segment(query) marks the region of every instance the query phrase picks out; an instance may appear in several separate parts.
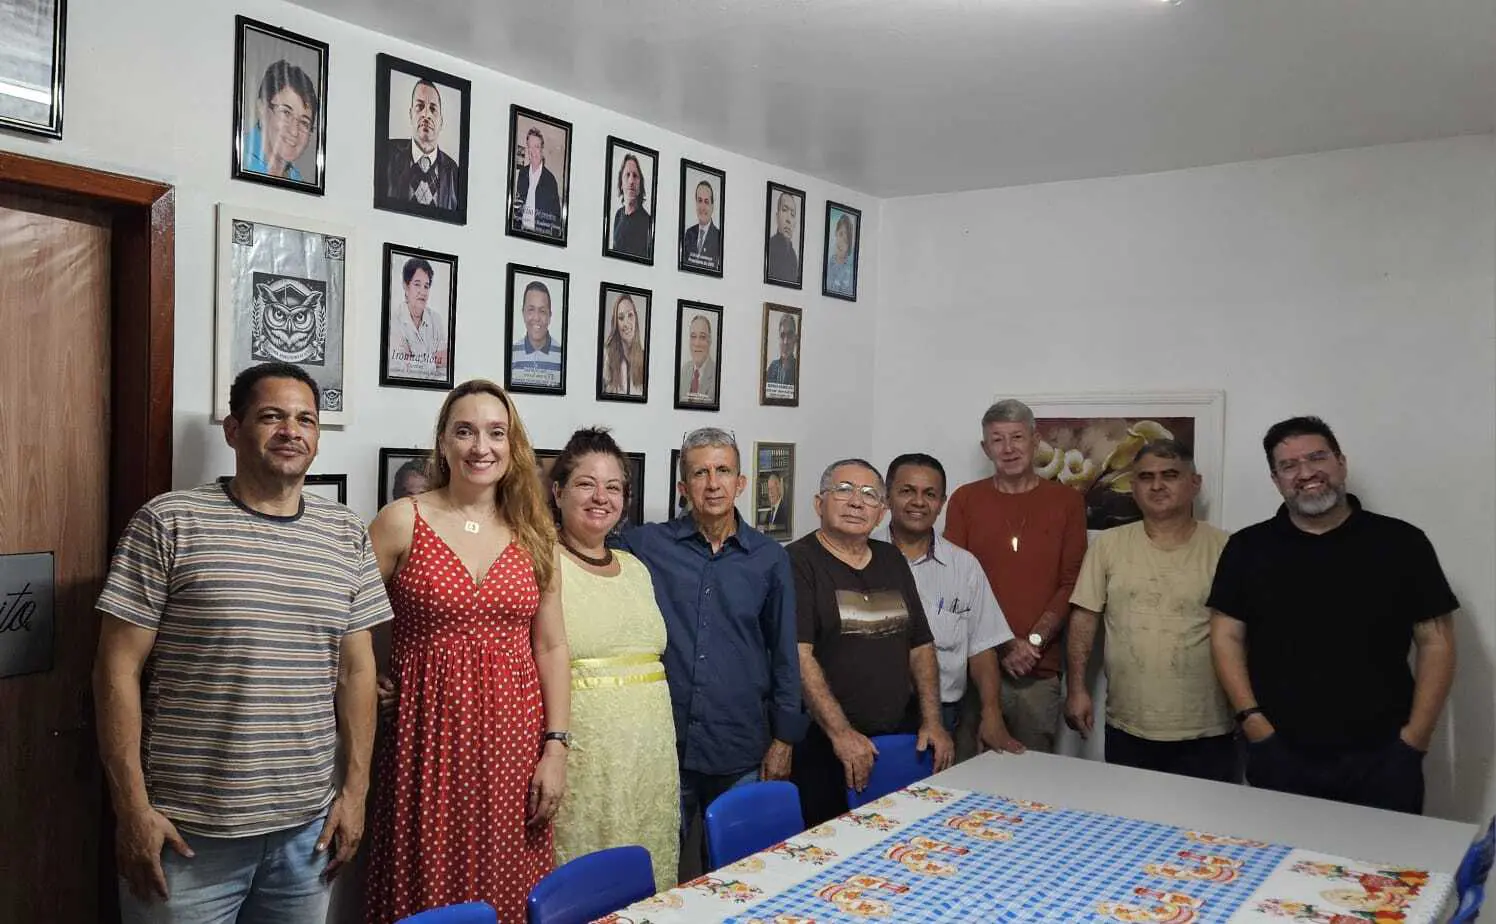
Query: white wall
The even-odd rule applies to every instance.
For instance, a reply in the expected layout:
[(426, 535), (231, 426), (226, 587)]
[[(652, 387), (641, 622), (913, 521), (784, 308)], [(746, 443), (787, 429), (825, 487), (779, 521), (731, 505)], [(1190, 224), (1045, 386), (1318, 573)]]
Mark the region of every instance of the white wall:
[[(239, 5), (180, 0), (72, 0), (69, 21), (64, 141), (52, 143), (0, 134), (0, 149), (162, 180), (177, 187), (175, 485), (186, 486), (232, 471), (232, 455), (210, 423), (214, 284), (214, 205), (229, 202), (339, 223), (356, 229), (349, 267), (353, 323), (350, 404), (356, 419), (345, 432), (326, 431), (314, 471), (349, 474), (350, 506), (367, 517), (375, 512), (377, 447), (428, 445), (442, 393), (378, 387), (380, 264), (387, 240), (459, 255), (456, 380), (484, 376), (503, 382), (505, 263), (512, 261), (571, 273), (567, 397), (515, 396), (536, 446), (559, 448), (578, 425), (609, 424), (626, 450), (646, 450), (646, 515), (664, 517), (669, 453), (688, 429), (711, 424), (734, 430), (747, 455), (755, 439), (798, 443), (801, 472), (814, 471), (835, 455), (871, 449), (866, 417), (838, 412), (870, 389), (876, 273), (864, 271), (857, 304), (819, 295), (826, 198), (865, 209), (863, 267), (877, 265), (877, 203), (859, 194), (726, 152), (494, 72), (272, 0), (247, 0)], [(322, 198), (230, 179), (235, 12), (330, 43), (327, 191)], [(375, 54), (385, 52), (473, 80), (469, 224), (457, 226), (374, 210), (371, 204)], [(569, 244), (564, 250), (503, 235), (509, 105), (516, 102), (574, 123)], [(605, 139), (610, 133), (659, 150), (661, 159), (655, 267), (600, 257)], [(595, 402), (598, 286), (604, 280), (653, 289), (655, 309), (648, 405)], [(680, 157), (720, 167), (727, 172), (725, 272), (721, 280), (679, 272), (674, 266)], [(678, 297), (725, 305), (722, 411), (714, 413), (673, 410), (674, 311)], [(762, 408), (757, 402), (760, 325), (764, 300), (804, 308), (802, 407)], [(804, 290), (762, 285), (765, 184), (769, 178), (807, 190)], [(809, 478), (796, 491), (797, 528), (811, 520)]]
[(1496, 639), (1496, 163), (1496, 138), (1484, 136), (1338, 152), (1160, 174), (892, 200), (883, 203), (884, 252), (897, 257), (881, 263), (873, 451), (879, 462), (916, 447), (943, 458), (955, 484), (990, 472), (977, 447), (980, 414), (1003, 394), (1225, 389), (1226, 419), (1223, 526), (1234, 529), (1271, 515), (1279, 500), (1266, 473), (1259, 438), (1271, 422), (1298, 413), (1319, 413), (1335, 427), (1349, 461), (1353, 491), (1372, 509), (1411, 520), (1429, 534), (1464, 608), (1459, 622), (1460, 666), (1449, 709), (1428, 764), (1430, 814), (1473, 819), (1496, 810), (1491, 764), (1496, 735), (1491, 669)]

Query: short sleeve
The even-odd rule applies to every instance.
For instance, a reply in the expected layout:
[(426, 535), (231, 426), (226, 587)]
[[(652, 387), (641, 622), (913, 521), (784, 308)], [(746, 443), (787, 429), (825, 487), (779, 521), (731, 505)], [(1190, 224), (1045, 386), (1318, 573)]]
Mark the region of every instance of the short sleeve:
[(911, 649), (933, 643), (933, 637), (912, 570), (903, 554), (888, 546), (894, 557), (894, 564), (899, 570), (899, 584), (910, 619), (910, 640), (909, 645)]
[(134, 515), (116, 547), (105, 584), (96, 605), (98, 610), (150, 631), (157, 630), (169, 596), (170, 578), (175, 556), (175, 533), (151, 507), (143, 507)]
[(1459, 605), (1438, 560), (1437, 553), (1424, 532), (1415, 529), (1415, 537), (1412, 542), (1408, 557), (1409, 573), (1406, 587), (1410, 598), (1407, 603), (1409, 622), (1418, 623), (1450, 613), (1458, 609)]
[(963, 569), (966, 591), (971, 604), (973, 618), (969, 620), (968, 649), (970, 655), (975, 655), (1013, 640), (1014, 636), (989, 584), (988, 580), (978, 561), (968, 553), (966, 558), (957, 566)]
[(789, 551), (794, 584), (794, 597), (796, 609), (797, 643), (814, 645), (818, 640), (819, 634), (816, 616), (816, 600), (814, 567), (808, 555), (793, 547)]
[(1248, 561), (1249, 553), (1240, 533), (1228, 539), (1219, 558), (1206, 607), (1241, 622), (1250, 622), (1253, 615), (1250, 597), (1250, 570)]
[(1108, 571), (1106, 560), (1106, 551), (1109, 547), (1108, 536), (1104, 533), (1087, 549), (1069, 601), (1071, 605), (1096, 613), (1103, 612), (1106, 604)]
[(368, 531), (360, 526), (359, 561), (351, 601), (349, 619), (345, 635), (367, 630), (391, 619), (393, 615), (379, 570)]

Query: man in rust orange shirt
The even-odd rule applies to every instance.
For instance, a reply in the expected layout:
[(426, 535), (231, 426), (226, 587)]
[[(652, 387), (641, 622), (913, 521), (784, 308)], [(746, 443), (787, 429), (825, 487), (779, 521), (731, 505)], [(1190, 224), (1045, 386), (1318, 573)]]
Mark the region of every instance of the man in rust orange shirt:
[(1015, 637), (1000, 649), (1002, 672), (1001, 706), (1009, 731), (1031, 750), (1052, 752), (1059, 723), (1062, 699), (1060, 678), (1064, 645), (1060, 644), (1072, 592), (1086, 551), (1085, 507), (1080, 493), (1040, 477), (1033, 469), (1038, 440), (1032, 410), (1020, 401), (1009, 399), (993, 404), (982, 417), (982, 450), (994, 465), (994, 476), (965, 484), (953, 493), (947, 509), (945, 539), (972, 552), (981, 564)]

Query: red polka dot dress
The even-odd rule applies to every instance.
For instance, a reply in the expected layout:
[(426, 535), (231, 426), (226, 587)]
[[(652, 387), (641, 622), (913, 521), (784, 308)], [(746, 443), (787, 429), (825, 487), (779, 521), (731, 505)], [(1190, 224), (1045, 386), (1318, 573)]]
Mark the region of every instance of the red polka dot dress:
[(368, 890), (369, 922), (384, 924), (432, 907), (480, 899), (496, 907), (501, 924), (524, 924), (526, 894), (553, 864), (552, 828), (526, 829), (527, 790), (539, 757), (544, 720), (538, 677), (531, 648), (531, 626), (541, 600), (529, 554), (515, 543), (507, 546), (477, 585), (458, 557), (416, 511), (412, 545), (406, 562), (387, 587), (393, 610), (392, 670), (399, 684), (398, 716), (381, 728)]

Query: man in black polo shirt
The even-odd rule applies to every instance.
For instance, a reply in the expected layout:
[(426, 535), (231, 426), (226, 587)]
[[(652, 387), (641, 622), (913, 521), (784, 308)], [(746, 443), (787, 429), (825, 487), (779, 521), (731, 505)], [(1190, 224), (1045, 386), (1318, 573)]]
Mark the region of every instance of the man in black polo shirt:
[(793, 769), (806, 825), (814, 826), (847, 811), (846, 787), (863, 791), (877, 753), (871, 736), (918, 730), (917, 750), (933, 749), (935, 771), (946, 769), (953, 759), (953, 744), (941, 721), (938, 668), (932, 636), (912, 572), (903, 554), (890, 543), (869, 539), (883, 517), (887, 494), (881, 474), (863, 459), (837, 461), (825, 470), (814, 503), (821, 527), (787, 546), (795, 582), (799, 652), (804, 697), (814, 723), (794, 752)]
[[(1247, 779), (1253, 786), (1410, 813), (1422, 812), (1424, 789), (1422, 762), (1454, 676), (1455, 657), (1452, 612), (1459, 607), (1425, 534), (1406, 522), (1367, 511), (1345, 489), (1347, 466), (1331, 428), (1317, 417), (1296, 417), (1273, 425), (1263, 440), (1273, 479), (1285, 502), (1275, 517), (1234, 533), (1222, 552), (1207, 605), (1212, 609), (1211, 640), (1216, 670), (1247, 740)], [(1407, 666), (1410, 642), (1416, 649), (1416, 671)]]

